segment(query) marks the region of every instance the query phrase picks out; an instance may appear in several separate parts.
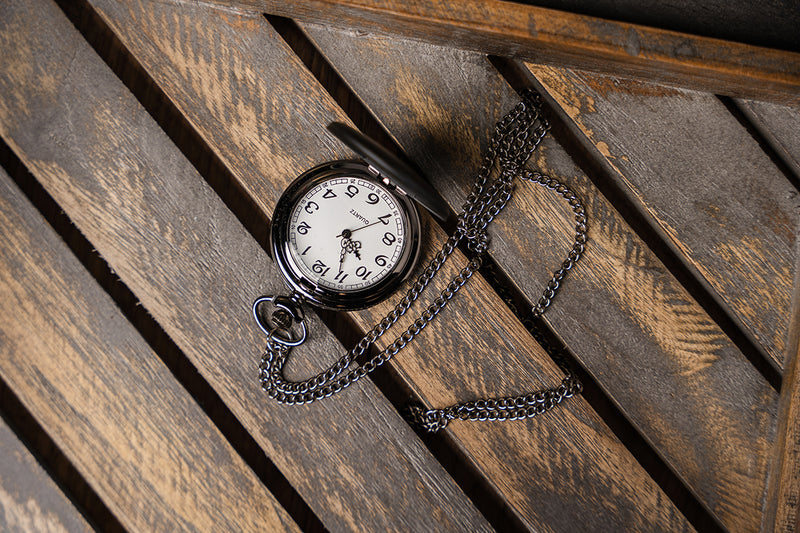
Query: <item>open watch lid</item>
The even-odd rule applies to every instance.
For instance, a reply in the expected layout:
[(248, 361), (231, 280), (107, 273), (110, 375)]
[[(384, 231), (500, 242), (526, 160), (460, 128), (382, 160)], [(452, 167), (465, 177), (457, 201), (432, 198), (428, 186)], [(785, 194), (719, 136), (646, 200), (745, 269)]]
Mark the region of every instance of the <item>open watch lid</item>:
[(382, 176), (404, 191), (410, 197), (425, 208), (441, 221), (445, 221), (448, 217), (449, 209), (446, 202), (426, 178), (408, 164), (372, 139), (364, 135), (358, 131), (342, 123), (333, 122), (328, 125), (328, 130), (380, 172)]

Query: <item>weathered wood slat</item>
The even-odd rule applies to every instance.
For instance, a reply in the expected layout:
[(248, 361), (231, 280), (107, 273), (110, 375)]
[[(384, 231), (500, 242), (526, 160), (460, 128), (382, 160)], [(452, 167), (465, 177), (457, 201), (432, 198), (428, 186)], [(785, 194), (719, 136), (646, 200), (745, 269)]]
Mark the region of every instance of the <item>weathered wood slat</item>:
[[(288, 408), (269, 401), (257, 385), (257, 365), (264, 339), (254, 326), (249, 309), (255, 295), (282, 290), (277, 272), (264, 252), (132, 96), (50, 1), (3, 3), (1, 17), (4, 55), (0, 59), (0, 134), (201, 373), (325, 525), (332, 530), (488, 531), (486, 522), (377, 389), (368, 381), (349, 393), (311, 407)], [(213, 50), (235, 60), (236, 35), (264, 24), (263, 18), (232, 17), (226, 35), (206, 32), (206, 14), (201, 8), (144, 3), (130, 6), (163, 22), (158, 38), (185, 52), (190, 43), (179, 39), (184, 31), (200, 31)], [(220, 104), (234, 102), (247, 116), (257, 111), (249, 106), (262, 98), (291, 99), (301, 89), (294, 78), (251, 95), (214, 92), (213, 77), (203, 82)], [(263, 53), (252, 68), (279, 72), (295, 61), (290, 55), (256, 40), (237, 43)], [(341, 353), (342, 347), (313, 315), (309, 321), (320, 353)], [(222, 62), (221, 74), (235, 78), (253, 73), (249, 64)], [(311, 101), (290, 116), (301, 125), (318, 112)], [(179, 446), (210, 445), (208, 435), (199, 435)], [(245, 519), (263, 511), (268, 506), (253, 502)], [(266, 114), (266, 120), (284, 122), (291, 117)], [(228, 511), (221, 503), (227, 491), (219, 491), (218, 512)], [(101, 460), (105, 451), (88, 454), (86, 460)], [(192, 60), (184, 64), (186, 74), (196, 74)], [(123, 499), (132, 489), (123, 484), (117, 487)], [(111, 354), (126, 348), (124, 343), (107, 347)], [(158, 427), (163, 432), (180, 420), (170, 420)], [(229, 118), (232, 127), (247, 126), (247, 122)], [(188, 55), (202, 65), (205, 55)], [(44, 349), (31, 351), (41, 356), (50, 353)], [(274, 158), (290, 157), (277, 150)], [(309, 371), (298, 364), (292, 371)], [(77, 422), (67, 415), (67, 426)], [(122, 397), (123, 404), (138, 401)], [(213, 460), (203, 463), (218, 468)]]
[[(262, 531), (264, 527), (278, 531), (300, 531), (297, 526), (110, 300), (4, 172), (0, 172), (0, 301), (1, 374), (5, 381), (124, 526), (132, 530), (217, 530)], [(35, 498), (44, 504), (48, 497), (43, 493)]]
[(562, 69), (529, 65), (531, 71), (565, 112), (595, 151), (608, 162), (611, 178), (664, 235), (677, 255), (703, 280), (763, 348), (775, 366), (782, 366), (787, 332), (793, 267), (793, 241), (797, 231), (800, 200), (790, 182), (782, 175), (750, 135), (713, 95), (674, 90)]
[[(323, 130), (329, 120), (343, 118), (333, 102), (297, 60), (285, 54), (285, 45), (269, 27), (225, 13), (205, 19), (201, 27), (182, 22), (199, 19), (195, 8), (133, 3), (124, 6), (108, 0), (92, 0), (101, 16), (240, 182), (242, 187), (270, 212), (280, 192), (301, 171), (316, 163), (344, 155), (341, 146)], [(598, 528), (645, 530), (660, 528), (667, 530), (689, 529), (687, 523), (583, 400), (571, 400), (556, 413), (528, 423), (479, 425), (453, 423), (451, 435), (484, 476), (507, 499), (520, 520), (535, 529), (566, 530), (578, 523), (595, 523)], [(483, 281), (477, 278), (455, 298), (441, 317), (392, 362), (395, 369), (421, 397), (435, 405), (485, 394), (499, 394), (559, 383), (559, 372)], [(387, 310), (387, 304), (351, 316), (362, 329), (373, 325)], [(425, 254), (430, 257), (434, 243), (445, 239), (438, 227), (428, 224)], [(297, 351), (297, 358), (311, 358), (318, 349), (317, 339)], [(458, 254), (459, 265), (448, 265), (438, 276), (440, 284), (465, 262)], [(262, 100), (242, 102), (225, 95), (261, 95)], [(315, 413), (329, 402), (340, 402), (338, 396), (308, 409)], [(282, 97), (281, 86), (292, 85), (292, 96)], [(481, 309), (481, 327), (474, 327), (477, 309)], [(228, 40), (244, 44), (240, 46), (223, 46)], [(343, 396), (355, 394), (350, 388)]]
[(211, 0), (218, 4), (239, 9), (258, 10), (299, 20), (347, 29), (357, 29), (422, 40), (435, 44), (468, 49), (490, 54), (647, 80), (716, 93), (786, 103), (797, 103), (800, 96), (800, 54), (725, 41), (498, 0), (418, 0), (412, 3), (399, 0), (309, 0), (290, 2), (271, 0)]
[(795, 178), (800, 180), (800, 128), (800, 106), (783, 106), (759, 101), (736, 99), (737, 104), (742, 111), (770, 145), (781, 159), (794, 174)]
[[(567, 181), (585, 202), (589, 218), (589, 244), (583, 258), (572, 271), (545, 318), (632, 421), (709, 508), (732, 530), (756, 529), (760, 519), (775, 420), (777, 395), (566, 155), (564, 149), (548, 136), (534, 158), (541, 169)], [(483, 55), (379, 36), (333, 31), (324, 27), (305, 25), (309, 35), (357, 95), (421, 167), (456, 211), (464, 201), (495, 122), (518, 98)], [(531, 184), (518, 184), (512, 202), (490, 228), (493, 240), (490, 252), (499, 265), (533, 303), (537, 300), (547, 280), (566, 255), (575, 229), (571, 210), (553, 194)], [(730, 383), (737, 383), (737, 397), (731, 397)]]
[[(3, 458), (0, 462), (0, 517), (0, 529), (7, 531), (52, 531), (91, 532), (92, 528), (78, 511), (6, 424), (0, 421), (0, 449), (3, 453)], [(0, 171), (0, 182), (8, 179), (4, 172)]]
[(798, 236), (796, 251), (796, 266), (790, 328), (787, 345), (786, 365), (781, 392), (778, 431), (774, 453), (774, 461), (770, 481), (770, 497), (765, 513), (765, 530), (774, 533), (792, 533), (800, 530), (800, 462), (800, 236)]

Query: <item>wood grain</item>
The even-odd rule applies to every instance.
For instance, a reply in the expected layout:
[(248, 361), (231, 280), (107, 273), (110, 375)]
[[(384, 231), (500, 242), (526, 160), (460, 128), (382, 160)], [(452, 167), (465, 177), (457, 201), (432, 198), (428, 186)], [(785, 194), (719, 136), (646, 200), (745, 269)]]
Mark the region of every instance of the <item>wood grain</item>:
[(792, 533), (800, 530), (800, 443), (800, 237), (796, 246), (796, 267), (794, 281), (794, 289), (791, 315), (792, 319), (787, 344), (786, 364), (779, 407), (779, 416), (778, 433), (775, 444), (773, 465), (770, 481), (770, 497), (765, 514), (765, 530), (775, 533)]
[[(124, 526), (132, 530), (226, 530), (259, 531), (266, 526), (277, 531), (300, 530), (195, 403), (53, 231), (4, 174), (0, 173), (0, 202), (3, 232), (0, 247), (0, 337), (3, 341), (0, 373), (6, 382)], [(48, 496), (37, 494), (28, 507), (47, 504)], [(46, 514), (28, 518), (47, 525)]]
[(607, 160), (611, 178), (663, 234), (682, 261), (706, 283), (750, 335), (757, 341), (777, 368), (782, 366), (787, 332), (793, 263), (793, 241), (799, 227), (800, 200), (796, 191), (748, 133), (713, 95), (674, 90), (566, 70), (528, 65), (532, 72), (566, 113), (597, 155)]
[[(341, 396), (311, 407), (284, 407), (268, 400), (257, 385), (257, 367), (263, 338), (253, 323), (249, 308), (256, 295), (283, 290), (278, 274), (266, 255), (194, 169), (52, 3), (40, 0), (35, 3), (36, 17), (30, 17), (31, 2), (4, 3), (1, 35), (7, 52), (0, 59), (0, 135), (177, 344), (329, 530), (376, 530), (485, 531), (490, 527), (377, 389), (368, 382)], [(198, 75), (197, 65), (207, 65), (205, 55), (193, 53), (189, 41), (169, 41), (187, 31), (214, 36), (200, 40), (218, 52), (235, 50), (233, 38), (249, 27), (258, 34), (264, 18), (211, 19), (201, 7), (177, 8), (147, 3), (130, 7), (160, 23), (157, 41), (174, 45), (173, 53), (186, 53), (193, 61), (184, 64), (183, 74)], [(279, 73), (296, 61), (286, 52), (264, 45), (263, 37), (238, 43), (259, 51), (261, 60), (250, 64), (228, 62), (217, 72), (240, 79), (261, 69)], [(216, 94), (212, 78), (194, 78), (225, 106), (232, 101), (244, 115), (255, 117), (251, 104), (271, 95), (281, 102), (298, 94), (297, 80), (252, 93)], [(302, 131), (310, 118), (318, 120), (313, 105), (264, 112), (266, 123), (280, 122)], [(343, 349), (313, 314), (309, 321), (319, 353), (339, 354)], [(300, 373), (325, 362), (307, 361), (291, 369)], [(209, 19), (227, 27), (227, 35), (210, 30)], [(64, 413), (65, 430), (78, 421)], [(225, 121), (234, 127), (247, 127), (247, 121)], [(167, 431), (176, 421), (168, 420), (158, 430)], [(199, 436), (191, 440), (206, 445), (209, 437)], [(289, 158), (279, 150), (271, 161)], [(92, 460), (103, 460), (103, 452), (90, 454)], [(112, 344), (108, 349), (122, 350), (126, 345)], [(119, 486), (121, 497), (131, 489)]]
[[(583, 258), (571, 272), (545, 318), (614, 401), (678, 474), (725, 525), (734, 530), (752, 530), (759, 524), (775, 422), (777, 395), (610, 205), (549, 135), (535, 156), (537, 167), (567, 182), (584, 201), (589, 217), (589, 243)], [(367, 107), (425, 172), (456, 211), (464, 201), (495, 122), (519, 99), (483, 55), (403, 40), (305, 25), (307, 33)], [(537, 300), (552, 271), (564, 260), (574, 233), (574, 217), (565, 202), (538, 186), (518, 182), (512, 202), (490, 228), (493, 242), (489, 253), (532, 303)], [(737, 383), (738, 397), (731, 398), (731, 383)]]
[[(92, 2), (105, 21), (236, 177), (241, 187), (271, 211), (279, 193), (305, 167), (308, 156), (317, 163), (347, 154), (324, 130), (325, 123), (334, 118), (343, 119), (340, 111), (300, 63), (283, 54), (265, 62), (262, 55), (287, 49), (270, 27), (253, 22), (246, 25), (230, 14), (209, 16), (197, 27), (182, 22), (202, 18), (198, 10), (131, 3), (124, 5), (106, 0)], [(597, 528), (647, 530), (657, 527), (672, 531), (691, 528), (599, 418), (581, 399), (542, 419), (520, 424), (453, 424), (451, 436), (490, 485), (507, 498), (514, 512), (532, 529), (568, 530), (578, 523), (595, 523)], [(499, 394), (558, 384), (559, 371), (482, 279), (473, 279), (431, 328), (398, 356), (392, 366), (418, 395), (433, 405), (489, 394)], [(387, 304), (351, 316), (362, 329), (372, 326), (387, 309)], [(433, 246), (445, 239), (439, 228), (426, 222), (425, 255), (430, 258)], [(256, 113), (230, 95), (277, 95), (252, 104), (266, 109)], [(436, 279), (441, 283), (466, 261), (458, 254)], [(312, 413), (329, 404), (344, 401), (338, 397), (310, 407)], [(296, 351), (298, 359), (309, 358), (316, 346)], [(477, 309), (483, 309), (478, 328), (474, 327)], [(286, 84), (291, 88), (291, 99), (281, 92)], [(244, 112), (254, 120), (235, 120)], [(293, 153), (305, 149), (295, 161)], [(208, 33), (216, 39), (202, 38)]]
[[(4, 531), (77, 532), (89, 532), (93, 530), (81, 514), (36, 461), (34, 457), (6, 424), (0, 421), (0, 448), (3, 452), (3, 459), (0, 464), (0, 526)], [(4, 172), (0, 171), (0, 181), (9, 179)]]
[(421, 40), (435, 44), (462, 48), (490, 54), (658, 82), (721, 94), (773, 101), (786, 104), (797, 103), (800, 96), (800, 54), (720, 40), (498, 0), (419, 0), (411, 3), (400, 0), (305, 0), (301, 2), (284, 2), (272, 0), (211, 0), (220, 5), (237, 9), (256, 10), (308, 22), (334, 26), (343, 29), (356, 29)]

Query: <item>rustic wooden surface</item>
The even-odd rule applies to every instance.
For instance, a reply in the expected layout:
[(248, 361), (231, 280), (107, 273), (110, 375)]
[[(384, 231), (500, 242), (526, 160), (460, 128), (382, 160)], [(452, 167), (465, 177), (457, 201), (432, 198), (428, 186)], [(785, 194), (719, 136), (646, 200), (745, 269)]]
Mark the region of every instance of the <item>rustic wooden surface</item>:
[[(488, 59), (479, 53), (366, 33), (350, 18), (356, 32), (306, 25), (243, 10), (177, 2), (98, 0), (60, 3), (36, 0), (36, 18), (21, 1), (0, 7), (0, 114), (0, 160), (23, 190), (2, 177), (3, 244), (0, 248), (1, 336), (0, 388), (11, 390), (39, 424), (25, 433), (46, 432), (117, 522), (99, 523), (68, 480), (51, 471), (78, 508), (101, 528), (142, 530), (182, 528), (245, 530), (255, 526), (306, 530), (715, 531), (796, 531), (796, 428), (797, 264), (797, 109), (657, 87), (563, 69)], [(563, 180), (586, 200), (590, 243), (545, 317), (546, 331), (569, 350), (587, 389), (548, 414), (525, 422), (482, 424), (453, 422), (441, 436), (418, 438), (398, 412), (409, 399), (437, 407), (478, 396), (510, 394), (558, 384), (561, 373), (514, 312), (535, 300), (569, 246), (574, 221), (567, 205), (537, 185), (517, 184), (512, 202), (490, 228), (497, 280), (475, 275), (431, 326), (391, 363), (344, 393), (307, 407), (285, 407), (268, 400), (257, 387), (256, 371), (262, 339), (248, 311), (255, 296), (284, 289), (263, 248), (277, 195), (303, 170), (327, 160), (353, 156), (323, 128), (331, 120), (349, 121), (411, 157), (458, 212), (495, 123), (517, 100), (513, 87), (542, 88), (553, 127), (531, 164)], [(309, 314), (314, 344), (299, 349), (289, 372), (307, 376), (338, 355), (391, 309), (391, 302), (351, 314)], [(424, 258), (433, 255), (448, 231), (425, 216)], [(428, 300), (468, 260), (459, 250), (437, 277)], [(692, 182), (714, 174), (716, 205)], [(698, 244), (705, 238), (731, 252), (724, 262)], [(673, 199), (690, 193), (698, 200), (687, 207)], [(317, 16), (336, 18), (339, 1)], [(142, 461), (119, 461), (128, 449)], [(686, 157), (671, 158), (670, 142)], [(680, 189), (666, 198), (658, 187)]]
[[(186, 56), (181, 47), (156, 37), (165, 34), (184, 41), (209, 42), (192, 32), (181, 33), (179, 20), (197, 18), (185, 9), (121, 9), (116, 2), (93, 3), (126, 46), (191, 122), (198, 124), (205, 141), (229, 167), (247, 193), (266, 204), (269, 214), (280, 192), (296, 177), (297, 169), (312, 166), (305, 158), (312, 153), (318, 158), (314, 164), (341, 156), (341, 146), (329, 151), (324, 144), (338, 144), (330, 137), (295, 159), (291, 150), (284, 150), (279, 140), (302, 134), (289, 122), (284, 126), (270, 122), (273, 116), (292, 116), (299, 107), (319, 133), (327, 122), (337, 117), (334, 104), (296, 62), (287, 64), (283, 72), (272, 69), (234, 78), (217, 75), (221, 63), (256, 65), (259, 54), (270, 48), (286, 50), (280, 38), (263, 23), (249, 31), (230, 16), (212, 29), (207, 23), (203, 30), (218, 36), (235, 33), (237, 39), (258, 41), (260, 47), (195, 47), (193, 52), (204, 58), (203, 76), (194, 79), (181, 77), (183, 62), (202, 63)], [(629, 524), (661, 523), (666, 530), (683, 528), (680, 517), (629, 454), (580, 399), (564, 413), (553, 417), (553, 425), (483, 427), (472, 425), (454, 425), (452, 437), (456, 445), (496, 487), (518, 518), (532, 527), (568, 528), (576, 520), (587, 520), (596, 509), (614, 505)], [(473, 289), (456, 298), (437, 321), (437, 328), (431, 328), (392, 362), (405, 383), (429, 405), (440, 405), (487, 394), (501, 394), (559, 384), (559, 372), (487, 286), (475, 278)], [(253, 122), (231, 119), (239, 109), (235, 99), (219, 95), (278, 91), (285, 80), (295, 80), (295, 98), (270, 100), (271, 110), (255, 114)], [(381, 319), (393, 304), (389, 302), (350, 316), (363, 332)], [(437, 291), (467, 262), (459, 253), (443, 270), (431, 291)], [(506, 457), (511, 453), (521, 458), (534, 453), (542, 457), (536, 465), (522, 460), (513, 473), (507, 470)], [(426, 224), (433, 237), (426, 245), (425, 257), (431, 257), (433, 243), (442, 243), (446, 237), (438, 227)], [(485, 310), (487, 328), (473, 328), (473, 310), (481, 305)], [(274, 142), (256, 140), (261, 131), (271, 131), (277, 138)], [(483, 354), (509, 353), (502, 361), (491, 360)], [(543, 462), (553, 476), (537, 476)], [(263, 176), (271, 176), (272, 190), (265, 190)], [(571, 500), (572, 512), (564, 514), (565, 496)], [(607, 527), (622, 527), (609, 514)], [(238, 53), (239, 57), (219, 56), (221, 50)], [(601, 459), (608, 466), (603, 469), (591, 468)], [(176, 21), (167, 30), (160, 24), (163, 20)], [(465, 346), (464, 350), (441, 349), (448, 346)], [(502, 443), (502, 447), (486, 447), (492, 441)], [(247, 147), (261, 156), (249, 157)], [(594, 488), (614, 486), (613, 492)], [(456, 372), (453, 368), (467, 368), (470, 372)]]
[(292, 2), (269, 0), (210, 0), (220, 5), (237, 9), (262, 11), (307, 22), (350, 28), (427, 41), (436, 44), (474, 50), (479, 52), (624, 76), (722, 94), (767, 100), (787, 104), (797, 104), (800, 97), (800, 53), (765, 48), (560, 11), (498, 0), (426, 0), (410, 3), (399, 0), (308, 0)]
[[(0, 525), (4, 531), (92, 531), (90, 525), (38, 463), (29, 451), (5, 423), (0, 423), (0, 447), (3, 451), (3, 459), (0, 463)], [(4, 172), (0, 172), (4, 180), (8, 179)]]
[[(652, 254), (552, 138), (546, 140), (535, 160), (541, 169), (567, 180), (587, 203), (591, 244), (582, 262), (575, 267), (546, 319), (602, 386), (703, 499), (725, 525), (754, 530), (759, 523), (775, 420), (777, 394)], [(470, 176), (479, 163), (477, 132), (490, 130), (517, 96), (482, 55), (423, 44), (305, 26), (312, 39), (374, 115), (420, 165), (456, 211), (471, 187)], [(527, 297), (528, 302), (535, 303), (553, 269), (563, 260), (570, 245), (575, 221), (566, 203), (537, 186), (519, 183), (512, 203), (492, 227), (492, 256)], [(744, 393), (739, 399), (730, 399), (729, 382), (736, 380)], [(690, 440), (698, 444), (698, 450), (689, 456), (681, 443)], [(518, 222), (527, 215), (535, 220), (527, 227)], [(544, 250), (542, 254), (529, 254), (527, 250)], [(718, 445), (721, 434), (728, 446)], [(642, 286), (656, 289), (644, 294)], [(752, 410), (754, 400), (761, 408)]]

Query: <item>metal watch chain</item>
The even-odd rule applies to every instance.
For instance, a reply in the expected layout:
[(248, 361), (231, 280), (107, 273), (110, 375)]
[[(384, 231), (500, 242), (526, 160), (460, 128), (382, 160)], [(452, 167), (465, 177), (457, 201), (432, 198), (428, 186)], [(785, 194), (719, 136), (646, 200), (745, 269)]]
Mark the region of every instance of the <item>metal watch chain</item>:
[[(274, 327), (268, 330), (256, 319), (269, 336), (260, 367), (260, 381), (265, 392), (279, 402), (287, 404), (307, 404), (338, 393), (388, 361), (414, 339), (445, 307), (462, 286), (481, 268), (489, 243), (486, 227), (510, 201), (514, 177), (541, 185), (556, 192), (568, 202), (576, 216), (575, 236), (571, 250), (559, 269), (554, 273), (543, 293), (531, 312), (534, 319), (539, 318), (549, 306), (566, 274), (580, 258), (586, 242), (586, 215), (583, 205), (568, 187), (554, 179), (523, 167), (549, 129), (549, 124), (541, 114), (541, 101), (537, 94), (529, 90), (522, 93), (522, 101), (497, 124), (475, 184), (458, 218), (456, 229), (394, 308), (359, 341), (357, 345), (326, 370), (305, 381), (288, 381), (283, 376), (283, 369), (292, 347), (302, 343), (306, 336), (301, 295), (294, 293), (288, 297), (263, 297), (252, 307), (256, 316), (258, 303), (267, 299), (277, 308), (271, 317)], [(582, 390), (582, 385), (566, 363), (559, 358), (558, 362), (565, 374), (559, 386), (522, 395), (464, 402), (440, 409), (426, 409), (419, 405), (408, 406), (406, 414), (411, 423), (430, 432), (441, 430), (453, 419), (482, 421), (526, 419), (541, 414)], [(350, 367), (409, 310), (463, 239), (473, 257), (421, 314), (397, 339), (362, 365)], [(289, 330), (297, 324), (301, 327), (300, 335), (292, 335)], [(496, 166), (496, 177), (489, 181)]]

